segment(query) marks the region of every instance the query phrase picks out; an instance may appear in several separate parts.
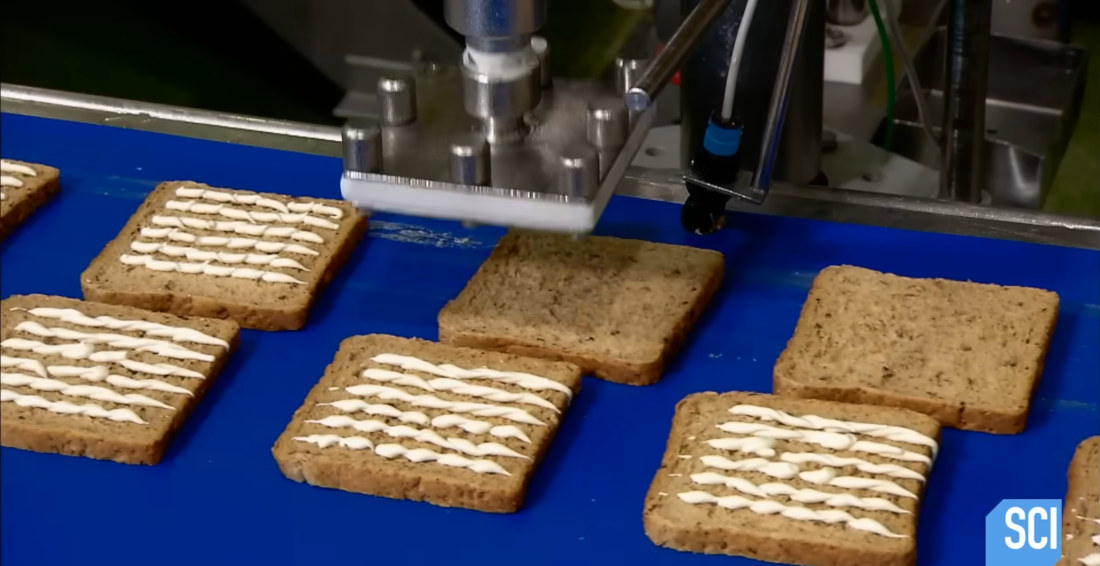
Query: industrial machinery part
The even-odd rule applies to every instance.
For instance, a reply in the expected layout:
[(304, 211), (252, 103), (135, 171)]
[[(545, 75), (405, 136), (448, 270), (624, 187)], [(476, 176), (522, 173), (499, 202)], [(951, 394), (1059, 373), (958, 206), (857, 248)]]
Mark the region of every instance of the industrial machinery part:
[[(448, 25), (466, 38), (466, 47), (460, 63), (464, 108), (468, 114), (482, 121), (484, 134), (490, 143), (506, 142), (525, 135), (525, 116), (540, 103), (544, 84), (541, 60), (531, 39), (546, 21), (546, 0), (446, 0), (445, 15)], [(548, 46), (544, 39), (539, 39), (540, 51), (546, 54)]]
[(696, 49), (701, 41), (727, 10), (731, 0), (700, 0), (686, 13), (686, 17), (661, 51), (627, 90), (626, 96), (627, 106), (632, 112), (640, 112), (649, 108), (680, 67)]
[[(752, 109), (738, 112), (744, 122), (745, 133), (740, 151), (745, 173), (733, 185), (719, 185), (688, 174), (684, 181), (755, 203), (763, 202), (773, 180), (807, 184), (819, 177), (822, 133), (822, 99), (825, 34), (825, 2), (812, 0), (768, 0), (756, 14), (747, 38), (753, 55), (745, 58), (737, 84), (737, 108)], [(681, 139), (682, 163), (687, 170), (702, 149), (704, 134), (713, 111), (721, 107), (728, 71), (725, 62), (730, 60), (747, 1), (738, 0), (722, 14), (683, 67), (681, 107), (682, 121)], [(695, 2), (684, 0), (684, 10), (690, 9)]]
[(681, 212), (681, 221), (684, 228), (696, 234), (706, 234), (715, 232), (724, 226), (725, 212), (730, 196), (723, 192), (712, 189), (712, 186), (734, 186), (741, 171), (740, 152), (743, 135), (743, 124), (738, 120), (717, 112), (708, 124), (701, 147), (691, 164), (690, 174), (693, 178), (706, 181), (707, 185), (687, 182), (688, 197)]
[(943, 114), (943, 141), (940, 174), (940, 198), (976, 203), (982, 202), (983, 175), (984, 169), (985, 121), (992, 0), (952, 0), (948, 14), (948, 45), (945, 96), (945, 106)]
[[(1078, 122), (1085, 89), (1089, 54), (1081, 48), (1053, 42), (994, 35), (989, 36), (988, 82), (986, 95), (983, 159), (983, 193), (988, 195), (993, 206), (1041, 209)], [(925, 133), (915, 101), (903, 84), (895, 124), (894, 153), (935, 170), (939, 169), (942, 158), (940, 145)], [(914, 65), (924, 87), (935, 132), (939, 138), (946, 80), (944, 67), (951, 40), (945, 29), (938, 29), (914, 55)], [(929, 188), (938, 195), (937, 184)]]
[[(447, 0), (444, 13), (448, 24), (465, 37), (466, 49), (457, 65), (417, 69), (402, 76), (383, 76), (376, 87), (381, 111), (381, 165), (374, 170), (346, 168), (341, 183), (342, 195), (362, 208), (497, 225), (581, 234), (591, 232), (640, 146), (655, 116), (653, 101), (730, 0), (703, 0), (662, 52), (652, 62), (623, 61), (618, 67), (616, 86), (595, 81), (552, 81), (547, 71), (550, 46), (536, 34), (546, 19), (546, 0)], [(370, 137), (352, 127), (343, 137), (345, 143), (355, 144)], [(471, 132), (478, 132), (485, 146), (467, 141)], [(647, 97), (644, 104), (626, 104), (638, 100), (638, 92)]]
[[(736, 199), (729, 201), (728, 208), (736, 211), (845, 222), (1048, 244), (1100, 250), (1100, 219), (1072, 217), (1030, 210), (1007, 209), (956, 202), (838, 189), (826, 190), (778, 182), (773, 185), (768, 200), (759, 205)], [(335, 157), (341, 156), (344, 148), (340, 128), (199, 110), (6, 84), (0, 86), (0, 102), (5, 113), (112, 126), (164, 134)], [(621, 195), (668, 202), (683, 202), (686, 194), (680, 174), (674, 172), (631, 169), (626, 173), (618, 191)]]
[[(630, 124), (621, 97), (607, 83), (558, 81), (549, 89), (539, 91), (541, 101), (533, 110), (517, 115), (498, 112), (530, 98), (516, 98), (527, 90), (512, 90), (511, 99), (484, 97), (478, 105), (464, 106), (463, 95), (469, 84), (459, 68), (417, 74), (405, 79), (415, 83), (417, 119), (403, 125), (381, 124), (381, 169), (368, 172), (346, 169), (341, 184), (343, 196), (363, 208), (489, 224), (582, 234), (591, 231), (642, 142), (654, 112), (642, 113)], [(579, 169), (573, 152), (590, 153)], [(485, 145), (468, 142), (472, 131), (479, 133)], [(586, 176), (590, 164), (597, 175), (594, 181)]]
[(344, 170), (362, 174), (371, 173), (376, 173), (381, 170), (382, 160), (382, 148), (381, 131), (377, 126), (369, 125), (357, 125), (349, 123), (342, 129), (343, 159)]

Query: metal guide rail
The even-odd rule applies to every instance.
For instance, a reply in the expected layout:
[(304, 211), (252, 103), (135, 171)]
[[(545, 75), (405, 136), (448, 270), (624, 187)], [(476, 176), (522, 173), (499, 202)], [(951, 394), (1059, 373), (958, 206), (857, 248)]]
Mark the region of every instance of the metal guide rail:
[[(736, 211), (992, 238), (1089, 249), (1100, 249), (1100, 219), (1052, 214), (1039, 211), (995, 208), (980, 205), (830, 188), (807, 187), (776, 183), (764, 203), (757, 205), (732, 200), (728, 209)], [(96, 124), (273, 149), (337, 157), (342, 154), (340, 128), (185, 108), (6, 84), (0, 87), (0, 100), (3, 112)], [(688, 195), (677, 172), (630, 168), (615, 194), (669, 202), (682, 202)]]

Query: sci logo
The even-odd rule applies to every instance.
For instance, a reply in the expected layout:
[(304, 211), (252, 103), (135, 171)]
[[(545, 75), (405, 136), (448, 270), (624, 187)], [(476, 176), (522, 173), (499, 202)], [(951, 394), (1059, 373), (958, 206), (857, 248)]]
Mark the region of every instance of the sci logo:
[(987, 515), (985, 521), (985, 566), (1054, 566), (1061, 556), (1061, 500), (1004, 500)]

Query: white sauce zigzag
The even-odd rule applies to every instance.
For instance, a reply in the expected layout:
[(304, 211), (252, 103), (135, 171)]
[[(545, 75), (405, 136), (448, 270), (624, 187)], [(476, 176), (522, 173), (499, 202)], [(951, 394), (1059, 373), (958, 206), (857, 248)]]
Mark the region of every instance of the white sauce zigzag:
[[(341, 227), (336, 221), (345, 215), (340, 208), (319, 202), (283, 201), (259, 194), (185, 186), (175, 188), (175, 199), (164, 201), (162, 214), (154, 214), (117, 260), (124, 265), (137, 266), (154, 271), (240, 279), (267, 283), (305, 285), (309, 283), (281, 270), (310, 272), (313, 268), (281, 253), (320, 257), (322, 251), (296, 242), (324, 244), (326, 238), (311, 229), (337, 231)], [(223, 232), (228, 236), (195, 234), (187, 230)], [(206, 219), (200, 216), (222, 217), (227, 220)], [(277, 224), (303, 225), (308, 229)]]
[(739, 496), (730, 496), (720, 497), (704, 491), (690, 491), (678, 494), (679, 499), (689, 504), (712, 503), (724, 508), (734, 510), (746, 508), (757, 514), (765, 515), (780, 514), (788, 519), (819, 522), (830, 524), (842, 523), (851, 528), (893, 538), (906, 538), (906, 535), (894, 533), (878, 522), (867, 518), (856, 518), (847, 512), (838, 510), (815, 510), (798, 506), (790, 506), (771, 500), (752, 500)]
[(398, 388), (369, 384), (363, 384), (344, 388), (347, 392), (358, 396), (373, 397), (386, 401), (392, 400), (405, 402), (417, 407), (440, 409), (458, 413), (469, 413), (475, 416), (492, 417), (498, 417), (517, 422), (545, 427), (545, 423), (521, 408), (481, 403), (454, 401), (450, 401), (431, 395), (415, 395)]
[(324, 403), (318, 403), (318, 406), (332, 406), (344, 412), (361, 412), (376, 416), (384, 416), (394, 418), (402, 422), (410, 422), (424, 426), (429, 425), (438, 428), (458, 428), (473, 434), (487, 434), (501, 438), (517, 438), (527, 443), (531, 442), (530, 438), (517, 427), (510, 425), (494, 425), (490, 422), (477, 420), (454, 414), (445, 414), (432, 418), (424, 413), (415, 411), (403, 411), (389, 404), (370, 404), (358, 399), (348, 399)]
[(193, 198), (223, 203), (230, 203), (251, 205), (269, 208), (282, 213), (311, 213), (322, 214), (335, 219), (342, 219), (344, 214), (341, 209), (318, 202), (289, 202), (285, 203), (256, 194), (244, 194), (193, 187), (181, 187), (176, 189), (176, 195), (182, 198)]
[[(24, 320), (12, 327), (12, 331), (32, 336), (69, 342), (49, 343), (26, 338), (12, 337), (0, 341), (0, 347), (34, 354), (118, 365), (138, 374), (185, 377), (204, 379), (204, 373), (168, 363), (152, 363), (129, 359), (129, 352), (144, 352), (164, 358), (213, 363), (215, 356), (191, 349), (181, 343), (199, 344), (229, 349), (229, 342), (187, 327), (177, 327), (141, 320), (122, 320), (108, 316), (89, 316), (75, 309), (42, 307), (32, 308), (12, 307), (11, 311), (25, 312), (28, 316), (56, 320), (85, 328), (128, 331), (144, 334), (140, 337), (108, 332), (86, 332), (63, 327), (48, 327), (34, 320)], [(116, 404), (141, 406), (170, 411), (177, 410), (172, 405), (139, 393), (123, 393), (104, 385), (125, 389), (139, 389), (194, 397), (193, 391), (159, 379), (143, 379), (111, 373), (106, 364), (92, 366), (47, 364), (40, 358), (0, 354), (0, 367), (20, 370), (0, 372), (0, 384)], [(3, 389), (0, 401), (65, 415), (81, 415), (93, 418), (138, 424), (149, 424), (130, 408), (110, 409), (94, 403), (81, 404)], [(74, 378), (97, 383), (94, 385), (68, 382), (62, 378)], [(95, 345), (104, 345), (120, 350), (97, 350)]]
[(0, 159), (0, 172), (7, 173), (14, 173), (33, 177), (37, 177), (38, 173), (35, 169), (29, 166), (17, 163), (7, 160)]
[(814, 415), (808, 415), (799, 417), (773, 408), (743, 404), (732, 407), (729, 412), (734, 415), (754, 417), (766, 421), (773, 421), (788, 426), (833, 432), (845, 432), (863, 434), (868, 436), (884, 438), (894, 441), (925, 446), (931, 449), (934, 458), (939, 445), (934, 439), (909, 428), (897, 426), (866, 423), (825, 418)]
[(120, 375), (110, 374), (107, 366), (94, 366), (90, 367), (80, 366), (44, 365), (38, 360), (33, 359), (0, 355), (0, 367), (13, 367), (20, 370), (33, 372), (40, 377), (75, 377), (89, 381), (101, 382), (127, 389), (141, 389), (194, 396), (193, 391), (154, 379), (136, 379)]
[[(417, 411), (403, 411), (392, 405), (383, 403), (377, 404), (368, 403), (359, 399), (345, 399), (323, 403), (318, 403), (317, 406), (332, 406), (345, 413), (360, 412), (374, 416), (382, 416), (394, 418), (402, 422), (424, 425), (430, 424), (431, 419), (427, 414)], [(340, 388), (331, 388), (335, 390)]]
[(362, 371), (361, 376), (375, 381), (413, 387), (427, 391), (436, 392), (449, 391), (457, 394), (489, 399), (490, 401), (507, 403), (514, 402), (539, 406), (557, 412), (561, 412), (554, 404), (539, 396), (531, 393), (514, 393), (495, 388), (468, 384), (458, 380), (447, 378), (435, 378), (427, 381), (415, 375), (373, 368)]
[(844, 493), (831, 493), (810, 489), (799, 489), (784, 483), (768, 483), (757, 485), (743, 478), (710, 472), (691, 474), (691, 481), (701, 485), (722, 485), (759, 498), (766, 498), (777, 495), (789, 497), (792, 501), (800, 503), (819, 503), (835, 507), (855, 507), (868, 510), (885, 511), (901, 514), (911, 514), (910, 512), (885, 499), (876, 497), (864, 498)]
[(199, 274), (222, 277), (238, 278), (249, 280), (261, 280), (267, 282), (277, 283), (306, 284), (305, 282), (285, 274), (248, 268), (239, 268), (216, 266), (204, 263), (180, 262), (157, 260), (152, 255), (138, 255), (122, 254), (119, 259), (125, 265), (142, 266), (155, 271), (170, 272), (177, 272), (187, 274)]
[(842, 467), (851, 466), (864, 473), (882, 475), (925, 482), (925, 476), (907, 467), (894, 464), (879, 464), (857, 458), (849, 458), (828, 454), (806, 453), (792, 453), (788, 452), (780, 455), (781, 460), (795, 464), (815, 463), (830, 467)]
[(527, 373), (494, 370), (489, 368), (466, 369), (450, 364), (437, 365), (411, 356), (404, 356), (396, 354), (384, 353), (372, 357), (371, 361), (381, 364), (396, 366), (404, 370), (415, 371), (452, 379), (478, 379), (495, 380), (533, 390), (553, 390), (562, 393), (568, 397), (572, 397), (573, 392), (570, 388), (559, 382), (548, 378)]
[[(37, 171), (33, 168), (6, 160), (0, 160), (0, 172), (5, 173), (15, 173), (33, 177), (37, 177)], [(0, 175), (0, 187), (7, 187), (20, 188), (24, 186), (23, 181), (17, 177), (12, 175)], [(0, 199), (6, 200), (6, 194), (0, 189)]]
[[(343, 436), (328, 434), (316, 434), (294, 437), (295, 441), (312, 443), (320, 447), (337, 446), (352, 449), (370, 449), (383, 458), (403, 457), (413, 462), (432, 462), (469, 469), (475, 472), (510, 474), (500, 463), (483, 458), (497, 457), (527, 459), (531, 458), (500, 442), (482, 442), (460, 437), (440, 435), (436, 430), (457, 429), (473, 435), (486, 435), (532, 443), (530, 437), (517, 425), (499, 425), (465, 416), (498, 418), (533, 426), (548, 426), (528, 411), (515, 405), (525, 404), (537, 406), (557, 414), (562, 412), (558, 405), (534, 393), (510, 391), (461, 381), (465, 379), (495, 380), (538, 391), (554, 390), (571, 396), (572, 390), (563, 384), (531, 374), (484, 369), (468, 370), (447, 364), (435, 365), (415, 357), (392, 354), (379, 354), (371, 359), (372, 363), (388, 365), (437, 377), (426, 378), (413, 374), (372, 367), (361, 371), (359, 377), (385, 384), (367, 383), (348, 386), (342, 389), (353, 395), (403, 403), (416, 407), (439, 410), (447, 413), (431, 417), (420, 411), (400, 409), (389, 403), (370, 403), (361, 399), (346, 399), (317, 403), (317, 406), (331, 406), (345, 413), (359, 412), (419, 425), (423, 428), (371, 419), (359, 420), (346, 415), (332, 415), (310, 419), (303, 422), (330, 428), (350, 428), (360, 432), (425, 443), (456, 453), (441, 454), (433, 451), (407, 447), (396, 443), (378, 444), (364, 436)], [(412, 388), (437, 393), (485, 398), (501, 404), (485, 403), (451, 399), (430, 394), (415, 394), (400, 387)], [(329, 387), (330, 392), (341, 388)]]
[(58, 414), (66, 414), (83, 415), (95, 418), (103, 418), (118, 422), (129, 422), (137, 424), (148, 424), (130, 409), (113, 409), (109, 410), (95, 404), (75, 404), (64, 401), (50, 401), (36, 395), (27, 395), (5, 389), (0, 389), (0, 402), (12, 402), (21, 407), (31, 407), (45, 409)]
[(25, 332), (39, 337), (69, 340), (77, 340), (84, 344), (101, 344), (118, 348), (150, 352), (161, 356), (175, 359), (211, 362), (215, 359), (213, 355), (198, 352), (168, 341), (149, 338), (138, 338), (125, 335), (110, 333), (87, 333), (60, 327), (46, 327), (35, 321), (23, 321), (15, 326), (15, 330)]
[(814, 471), (800, 472), (799, 478), (810, 483), (834, 486), (849, 489), (861, 489), (890, 494), (905, 498), (918, 499), (917, 495), (905, 489), (895, 482), (887, 480), (874, 478), (866, 478), (854, 476), (841, 476), (832, 468), (822, 468)]
[[(864, 474), (924, 482), (926, 476), (913, 469), (899, 464), (881, 463), (829, 453), (780, 451), (779, 441), (812, 444), (831, 451), (863, 452), (890, 459), (923, 464), (930, 469), (939, 447), (935, 440), (914, 430), (902, 427), (828, 419), (812, 415), (796, 416), (768, 407), (740, 404), (728, 410), (734, 415), (774, 422), (791, 428), (783, 428), (757, 422), (730, 421), (715, 425), (719, 430), (740, 436), (705, 439), (701, 443), (716, 449), (749, 454), (756, 457), (735, 460), (719, 455), (704, 455), (699, 458), (704, 466), (726, 471), (758, 473), (781, 480), (797, 478), (808, 483), (850, 490), (865, 490), (916, 500), (918, 495), (891, 479), (842, 475), (837, 468), (852, 467)], [(721, 496), (698, 490), (677, 494), (680, 500), (689, 504), (713, 504), (730, 509), (746, 509), (759, 514), (779, 514), (789, 519), (830, 523), (841, 523), (851, 528), (893, 538), (909, 536), (891, 532), (886, 526), (871, 518), (859, 518), (847, 512), (834, 509), (818, 510), (777, 501), (773, 497), (787, 497), (791, 503), (814, 504), (907, 514), (911, 512), (882, 497), (861, 497), (851, 493), (826, 492), (816, 489), (802, 489), (783, 482), (756, 483), (745, 478), (712, 472), (703, 472), (690, 475), (692, 483), (705, 486), (719, 485), (756, 498), (750, 499), (739, 495)], [(862, 440), (859, 435), (926, 447), (932, 456), (884, 443)], [(802, 470), (804, 465), (822, 466), (816, 469)]]
[(814, 430), (796, 430), (784, 429), (756, 423), (727, 422), (716, 425), (720, 430), (731, 433), (748, 435), (758, 438), (795, 441), (818, 445), (833, 450), (844, 450), (869, 453), (903, 461), (918, 462), (931, 465), (932, 459), (928, 456), (887, 444), (861, 440), (854, 434), (829, 432)]
[(157, 253), (176, 258), (184, 258), (190, 261), (203, 262), (216, 262), (228, 264), (240, 264), (257, 265), (306, 271), (311, 271), (298, 261), (275, 254), (236, 253), (230, 252), (216, 252), (185, 246), (178, 246), (165, 243), (133, 241), (130, 245), (130, 250), (140, 254), (153, 254)]
[(150, 363), (126, 359), (126, 351), (98, 351), (90, 344), (82, 342), (76, 342), (52, 345), (37, 341), (18, 338), (10, 338), (0, 342), (0, 347), (23, 351), (28, 351), (42, 355), (57, 355), (69, 359), (85, 359), (96, 362), (108, 362), (115, 363), (132, 371), (156, 375), (186, 377), (204, 379), (205, 375), (196, 371), (165, 363)]
[[(21, 188), (24, 184), (21, 180), (13, 176), (5, 175), (0, 175), (0, 186), (5, 187)], [(0, 192), (0, 196), (6, 200), (6, 193)]]
[(165, 203), (165, 208), (172, 211), (198, 214), (219, 215), (232, 220), (245, 221), (251, 223), (272, 223), (279, 222), (289, 224), (300, 224), (337, 231), (339, 225), (331, 221), (301, 213), (285, 213), (250, 211), (221, 204), (210, 204), (192, 201), (184, 201), (170, 200)]
[(476, 444), (468, 440), (454, 437), (445, 438), (430, 429), (419, 429), (404, 425), (391, 426), (381, 421), (375, 420), (358, 420), (350, 417), (339, 415), (333, 415), (321, 419), (304, 421), (332, 428), (350, 428), (362, 432), (371, 433), (380, 432), (395, 438), (407, 438), (417, 441), (435, 445), (439, 447), (456, 451), (473, 457), (499, 456), (528, 459), (529, 458), (501, 444), (492, 442)]
[(252, 249), (266, 253), (278, 253), (282, 252), (310, 256), (318, 256), (319, 252), (306, 246), (293, 243), (266, 241), (253, 238), (210, 236), (199, 236), (177, 228), (143, 228), (139, 231), (141, 236), (148, 239), (165, 239), (170, 241), (193, 244), (198, 246), (213, 247), (224, 247), (231, 250)]
[(443, 454), (425, 449), (409, 449), (398, 444), (382, 444), (376, 445), (366, 438), (361, 436), (343, 437), (336, 435), (309, 435), (301, 437), (294, 437), (295, 441), (311, 443), (323, 448), (335, 445), (350, 449), (372, 449), (376, 455), (389, 459), (401, 457), (413, 462), (435, 462), (446, 466), (464, 468), (480, 473), (492, 473), (506, 475), (512, 475), (497, 463), (485, 459), (474, 460), (455, 454)]
[(737, 471), (758, 472), (779, 479), (790, 479), (796, 477), (799, 472), (798, 466), (789, 463), (769, 461), (763, 458), (756, 458), (734, 461), (722, 456), (712, 455), (707, 455), (700, 458), (704, 465), (718, 469), (730, 471)]
[(63, 381), (49, 378), (45, 378), (19, 373), (0, 372), (0, 384), (12, 386), (22, 386), (41, 391), (56, 392), (66, 396), (82, 397), (98, 401), (103, 401), (120, 404), (141, 405), (175, 410), (172, 406), (143, 395), (134, 393), (122, 394), (104, 387), (89, 385), (73, 385)]
[(193, 328), (177, 327), (141, 320), (122, 320), (107, 316), (90, 317), (75, 309), (41, 307), (29, 309), (16, 308), (10, 310), (17, 311), (23, 311), (36, 317), (57, 319), (73, 325), (116, 330), (140, 332), (149, 336), (163, 337), (175, 342), (187, 342), (207, 345), (220, 346), (224, 349), (229, 350), (229, 343), (224, 340), (205, 334)]
[(249, 236), (285, 238), (293, 240), (320, 244), (324, 244), (324, 238), (314, 232), (301, 230), (293, 227), (276, 226), (269, 224), (253, 223), (241, 221), (217, 221), (186, 217), (166, 215), (157, 215), (152, 217), (150, 222), (155, 226), (175, 228), (187, 228), (211, 231), (233, 233)]

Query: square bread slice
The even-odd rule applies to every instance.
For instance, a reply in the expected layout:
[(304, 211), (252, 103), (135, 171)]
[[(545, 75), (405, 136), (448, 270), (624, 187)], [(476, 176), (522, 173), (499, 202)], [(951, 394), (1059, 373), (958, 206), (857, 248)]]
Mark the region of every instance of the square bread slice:
[(573, 362), (586, 372), (609, 381), (634, 385), (649, 385), (658, 381), (670, 357), (678, 350), (721, 283), (725, 261), (719, 252), (682, 246), (607, 237), (589, 237), (580, 242), (563, 235), (512, 232), (505, 236), (458, 297), (448, 303), (438, 316), (440, 342)]
[(44, 165), (0, 158), (0, 239), (4, 238), (21, 223), (36, 209), (45, 203), (57, 193), (59, 188), (59, 169)]
[(1067, 472), (1068, 486), (1063, 509), (1063, 557), (1058, 566), (1100, 566), (1100, 436), (1093, 436), (1080, 443), (1076, 450)]
[(35, 451), (110, 460), (132, 464), (157, 464), (177, 431), (214, 381), (236, 345), (239, 329), (232, 321), (180, 317), (123, 306), (109, 305), (54, 296), (22, 295), (0, 301), (0, 352), (0, 438), (3, 446)]
[(580, 389), (580, 369), (574, 365), (383, 335), (348, 337), (272, 449), (282, 474), (295, 481), (346, 491), (498, 513), (515, 512), (522, 506), (529, 481), (553, 438), (571, 399)]
[(243, 327), (264, 330), (294, 330), (302, 328), (319, 293), (341, 267), (366, 231), (366, 220), (350, 202), (216, 188), (186, 181), (160, 183), (113, 241), (109, 243), (84, 272), (80, 281), (86, 299), (176, 314), (231, 319)]
[(646, 497), (643, 520), (646, 534), (657, 545), (684, 551), (747, 557), (770, 562), (811, 566), (909, 566), (915, 563), (918, 516), (926, 480), (937, 453), (940, 427), (935, 419), (910, 410), (734, 392), (721, 394), (707, 393), (692, 394), (678, 403), (664, 457)]
[(781, 395), (910, 408), (938, 418), (943, 426), (999, 434), (1015, 434), (1025, 429), (1032, 398), (1040, 379), (1059, 308), (1059, 296), (1046, 290), (934, 279), (907, 278), (847, 265), (825, 268), (814, 281), (792, 337), (774, 367), (773, 391)]

